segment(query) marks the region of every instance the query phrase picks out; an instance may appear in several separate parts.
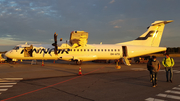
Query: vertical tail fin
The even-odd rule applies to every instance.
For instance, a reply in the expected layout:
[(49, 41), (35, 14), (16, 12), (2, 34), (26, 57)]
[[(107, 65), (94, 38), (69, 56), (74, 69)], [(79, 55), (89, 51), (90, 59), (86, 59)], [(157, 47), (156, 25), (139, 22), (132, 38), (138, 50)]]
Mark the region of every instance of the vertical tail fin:
[(172, 20), (168, 20), (170, 21), (156, 21), (153, 23), (151, 25), (146, 32), (136, 39), (132, 41), (120, 43), (117, 44), (135, 45), (151, 46), (153, 46), (158, 47), (160, 43), (163, 32), (165, 25), (166, 24), (174, 21)]

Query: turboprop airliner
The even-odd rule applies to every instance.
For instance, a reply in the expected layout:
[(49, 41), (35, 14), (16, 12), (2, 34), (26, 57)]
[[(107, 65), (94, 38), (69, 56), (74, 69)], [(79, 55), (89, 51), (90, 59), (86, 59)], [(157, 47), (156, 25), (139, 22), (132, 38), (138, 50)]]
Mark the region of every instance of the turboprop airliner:
[(131, 65), (129, 63), (128, 58), (131, 58), (143, 55), (157, 52), (166, 51), (166, 47), (159, 47), (164, 28), (167, 23), (173, 22), (173, 20), (170, 20), (166, 21), (156, 21), (149, 26), (146, 32), (139, 37), (134, 40), (126, 42), (119, 43), (113, 44), (87, 44), (88, 33), (83, 31), (75, 31), (71, 32), (70, 40), (62, 41), (62, 38), (58, 43), (57, 40), (57, 35), (55, 32), (54, 37), (54, 43), (52, 44), (47, 45), (39, 44), (21, 44), (16, 46), (11, 50), (6, 53), (5, 56), (12, 59), (13, 61), (24, 60), (57, 60), (74, 61), (78, 64), (80, 64), (84, 61), (101, 60), (117, 60), (122, 58), (125, 61), (123, 62), (127, 65)]

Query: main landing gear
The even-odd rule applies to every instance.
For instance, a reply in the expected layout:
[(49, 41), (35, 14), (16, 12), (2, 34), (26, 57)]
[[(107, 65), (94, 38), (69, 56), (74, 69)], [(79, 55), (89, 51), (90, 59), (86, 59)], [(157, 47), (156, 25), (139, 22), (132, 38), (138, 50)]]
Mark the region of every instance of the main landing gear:
[(82, 64), (82, 60), (80, 60), (78, 61), (77, 59), (76, 63), (77, 65), (81, 65)]

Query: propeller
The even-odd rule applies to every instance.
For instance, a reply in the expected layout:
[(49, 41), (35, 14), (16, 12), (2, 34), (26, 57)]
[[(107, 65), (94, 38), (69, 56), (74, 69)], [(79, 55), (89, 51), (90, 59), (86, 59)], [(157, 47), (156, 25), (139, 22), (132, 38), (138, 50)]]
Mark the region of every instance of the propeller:
[(51, 45), (55, 46), (54, 51), (55, 55), (57, 55), (57, 37), (58, 33), (57, 35), (55, 31), (54, 36), (54, 43)]

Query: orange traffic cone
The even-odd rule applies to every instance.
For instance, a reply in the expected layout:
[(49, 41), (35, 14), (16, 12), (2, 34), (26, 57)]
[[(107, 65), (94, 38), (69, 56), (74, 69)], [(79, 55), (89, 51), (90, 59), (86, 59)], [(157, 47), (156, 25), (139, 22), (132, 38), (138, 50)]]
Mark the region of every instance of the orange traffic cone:
[(81, 69), (81, 65), (79, 68), (79, 72), (78, 75), (82, 75)]
[(44, 61), (42, 61), (42, 66), (44, 66)]

